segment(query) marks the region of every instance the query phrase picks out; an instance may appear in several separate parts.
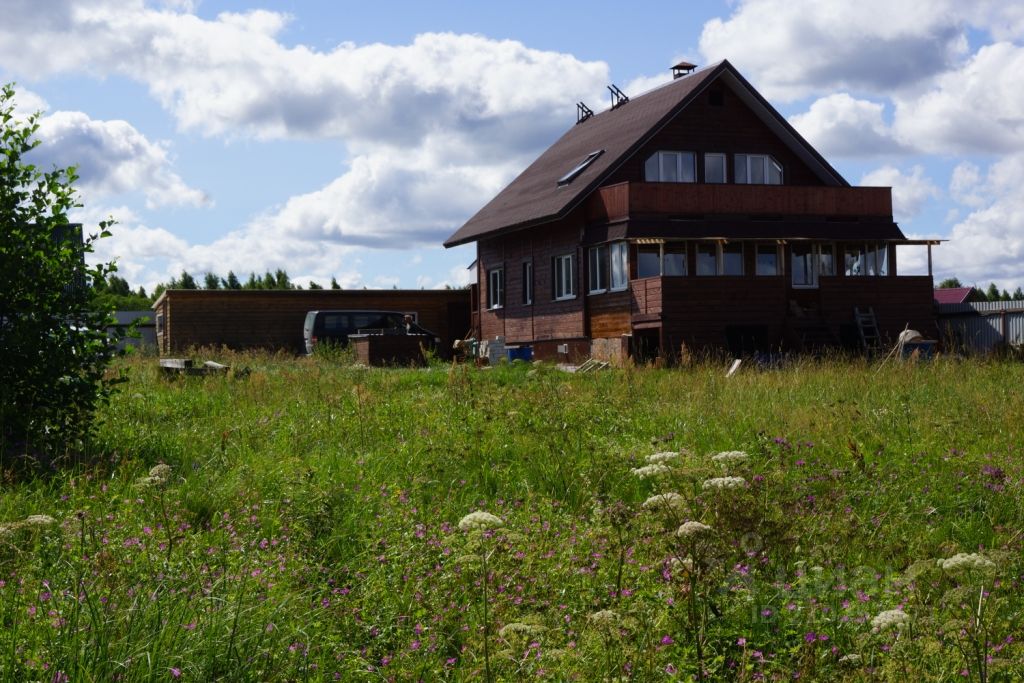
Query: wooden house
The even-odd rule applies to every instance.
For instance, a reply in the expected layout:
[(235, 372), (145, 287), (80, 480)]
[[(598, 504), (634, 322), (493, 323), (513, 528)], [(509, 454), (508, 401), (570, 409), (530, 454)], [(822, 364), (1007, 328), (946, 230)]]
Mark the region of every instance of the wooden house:
[[(698, 70), (686, 63), (677, 66), (672, 82), (630, 100), (613, 86), (614, 106), (596, 115), (581, 103), (577, 123), (445, 242), (446, 247), (476, 242), (478, 279), (473, 296), (473, 326), (482, 339), (504, 336), (506, 344), (530, 344), (539, 358), (621, 358), (627, 354), (676, 356), (681, 350), (728, 349), (734, 353), (860, 344), (854, 308), (873, 312), (881, 338), (895, 338), (906, 325), (927, 333), (935, 329), (930, 268), (931, 241), (909, 241), (893, 221), (890, 187), (852, 187), (727, 61)], [(897, 272), (896, 245), (919, 244), (929, 249), (929, 275), (904, 277)]]

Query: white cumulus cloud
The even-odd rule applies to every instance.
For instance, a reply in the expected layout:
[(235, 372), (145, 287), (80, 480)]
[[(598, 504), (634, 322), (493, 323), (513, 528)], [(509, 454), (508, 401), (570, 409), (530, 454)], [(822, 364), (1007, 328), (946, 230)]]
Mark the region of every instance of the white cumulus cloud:
[(889, 164), (862, 176), (860, 183), (863, 186), (887, 186), (892, 188), (894, 218), (898, 221), (910, 220), (919, 212), (926, 202), (939, 196), (939, 189), (925, 174), (924, 166), (916, 165), (907, 174)]
[(818, 150), (827, 156), (854, 157), (896, 154), (904, 150), (893, 138), (884, 118), (884, 104), (855, 98), (846, 93), (836, 93), (819, 99), (812, 104), (806, 113), (792, 116), (788, 121)]

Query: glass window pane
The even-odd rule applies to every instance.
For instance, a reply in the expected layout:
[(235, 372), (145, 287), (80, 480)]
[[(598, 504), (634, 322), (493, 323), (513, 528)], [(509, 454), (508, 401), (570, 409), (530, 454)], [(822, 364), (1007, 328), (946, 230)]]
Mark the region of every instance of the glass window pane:
[(716, 275), (718, 271), (717, 266), (717, 246), (712, 243), (699, 243), (696, 247), (696, 275), (703, 276)]
[(662, 273), (666, 276), (682, 276), (686, 275), (686, 256), (685, 247), (673, 246), (667, 247), (663, 257), (663, 262)]
[(718, 154), (705, 154), (705, 182), (710, 183), (724, 183), (726, 180), (725, 165), (725, 159), (724, 155)]
[(691, 183), (696, 181), (695, 170), (695, 154), (688, 152), (679, 154), (681, 166), (681, 173), (679, 178), (681, 182), (689, 182)]
[(886, 244), (880, 244), (877, 253), (877, 275), (882, 276), (886, 276), (889, 274), (888, 261), (888, 249)]
[(808, 245), (794, 244), (791, 248), (791, 260), (792, 284), (796, 286), (811, 286), (814, 284), (813, 259), (813, 251), (812, 247)]
[(819, 264), (819, 274), (822, 276), (835, 276), (834, 250), (832, 245), (824, 245), (820, 247)]
[(740, 154), (735, 156), (735, 162), (734, 166), (735, 172), (735, 182), (739, 184), (744, 184), (748, 182), (747, 175), (747, 155)]
[(659, 154), (655, 153), (645, 161), (645, 181), (650, 182), (655, 182), (660, 180), (659, 158)]
[(758, 245), (757, 250), (756, 274), (769, 276), (778, 274), (778, 248), (774, 245)]
[(680, 161), (680, 156), (678, 153), (666, 152), (661, 152), (661, 180), (664, 182), (679, 182), (679, 172), (678, 168)]
[(773, 159), (769, 157), (767, 160), (768, 164), (768, 172), (767, 183), (778, 185), (782, 184), (782, 167)]
[(736, 243), (722, 245), (723, 265), (723, 275), (743, 275), (743, 247), (742, 243)]
[(847, 246), (844, 250), (844, 273), (848, 276), (860, 276), (865, 275), (867, 271), (865, 265), (864, 253), (863, 248), (856, 246)]
[(748, 167), (749, 173), (749, 182), (752, 184), (765, 184), (765, 166), (766, 158), (761, 155), (752, 155), (748, 157), (749, 161)]
[(660, 266), (660, 248), (655, 245), (638, 246), (638, 260), (637, 264), (638, 268), (638, 277), (643, 278), (657, 276), (661, 275)]
[(611, 245), (611, 289), (623, 289), (627, 286), (628, 280), (628, 251), (626, 242), (619, 242)]

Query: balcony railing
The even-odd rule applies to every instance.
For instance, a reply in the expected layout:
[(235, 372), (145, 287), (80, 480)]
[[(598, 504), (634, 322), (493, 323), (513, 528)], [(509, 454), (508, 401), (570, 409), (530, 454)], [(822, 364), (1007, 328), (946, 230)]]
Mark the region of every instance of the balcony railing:
[(589, 221), (616, 220), (646, 216), (684, 216), (743, 215), (830, 217), (882, 217), (891, 220), (892, 212), (891, 187), (835, 187), (624, 182), (600, 188), (588, 199), (586, 213)]

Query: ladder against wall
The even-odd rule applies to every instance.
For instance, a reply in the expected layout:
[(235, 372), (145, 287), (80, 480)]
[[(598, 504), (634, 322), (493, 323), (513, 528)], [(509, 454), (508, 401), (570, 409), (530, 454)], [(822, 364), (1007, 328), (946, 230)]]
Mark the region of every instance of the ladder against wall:
[(869, 307), (865, 310), (855, 306), (854, 311), (854, 316), (863, 348), (867, 351), (875, 350), (879, 348), (881, 340), (873, 307)]

